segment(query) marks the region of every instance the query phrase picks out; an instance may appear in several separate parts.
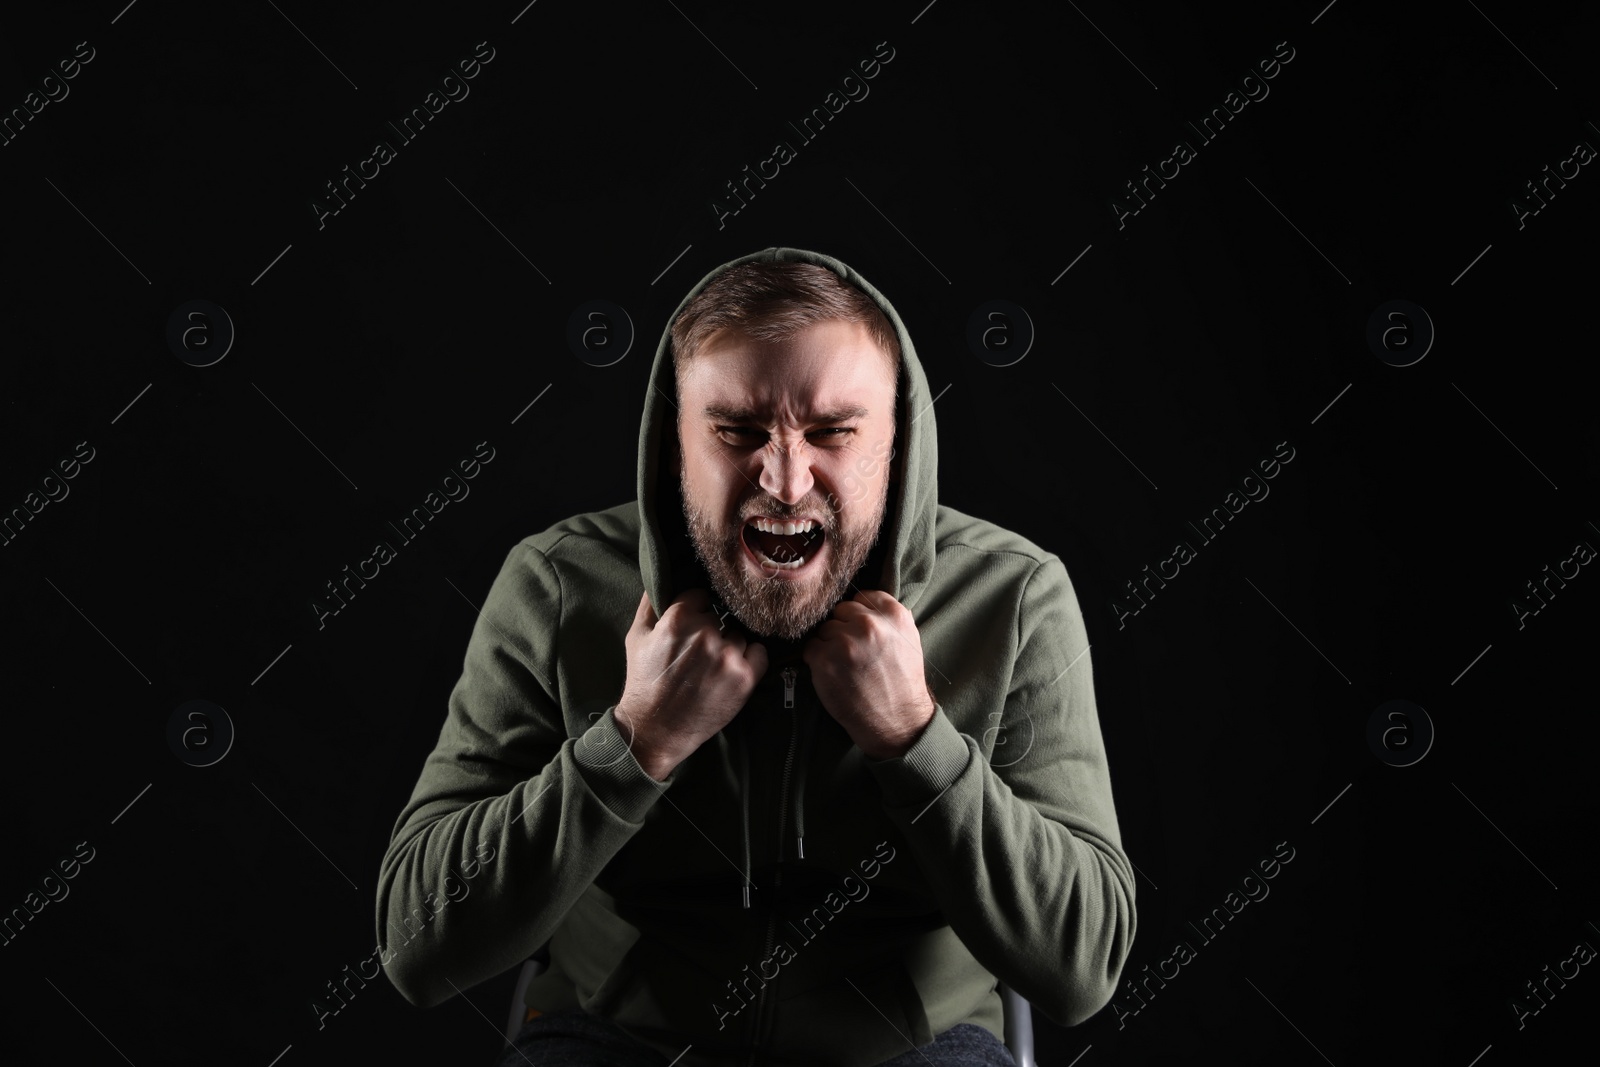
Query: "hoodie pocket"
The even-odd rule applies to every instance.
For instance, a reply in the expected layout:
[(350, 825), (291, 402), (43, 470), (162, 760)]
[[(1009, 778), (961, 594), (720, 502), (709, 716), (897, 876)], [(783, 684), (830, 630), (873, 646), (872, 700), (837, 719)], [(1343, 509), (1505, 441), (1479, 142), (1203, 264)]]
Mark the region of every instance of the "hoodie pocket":
[(847, 966), (835, 970), (829, 978), (781, 1000), (765, 1047), (796, 1057), (848, 1067), (875, 1065), (931, 1043), (934, 1038), (918, 992), (903, 962), (896, 958), (883, 966), (863, 971)]

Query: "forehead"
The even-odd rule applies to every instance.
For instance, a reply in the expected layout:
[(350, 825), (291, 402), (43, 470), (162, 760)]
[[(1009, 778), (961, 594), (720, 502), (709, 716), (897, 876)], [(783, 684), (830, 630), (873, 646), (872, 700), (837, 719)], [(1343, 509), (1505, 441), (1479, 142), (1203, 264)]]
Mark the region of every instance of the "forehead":
[(895, 383), (882, 349), (873, 342), (865, 326), (857, 323), (832, 321), (814, 324), (781, 341), (762, 342), (731, 331), (715, 333), (687, 365), (681, 385), (684, 414), (719, 417), (741, 414), (768, 419), (814, 417), (829, 413), (863, 413), (868, 417), (889, 416)]

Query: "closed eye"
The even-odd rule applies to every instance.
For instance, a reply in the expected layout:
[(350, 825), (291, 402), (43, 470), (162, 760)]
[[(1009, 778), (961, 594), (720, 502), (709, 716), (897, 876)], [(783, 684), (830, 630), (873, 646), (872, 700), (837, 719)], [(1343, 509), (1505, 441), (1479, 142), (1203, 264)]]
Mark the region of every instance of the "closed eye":
[[(719, 426), (715, 428), (720, 433), (736, 436), (767, 436), (766, 431), (755, 428), (746, 427)], [(852, 427), (831, 427), (812, 431), (812, 436), (821, 435), (832, 437), (841, 437), (854, 434), (856, 429)]]

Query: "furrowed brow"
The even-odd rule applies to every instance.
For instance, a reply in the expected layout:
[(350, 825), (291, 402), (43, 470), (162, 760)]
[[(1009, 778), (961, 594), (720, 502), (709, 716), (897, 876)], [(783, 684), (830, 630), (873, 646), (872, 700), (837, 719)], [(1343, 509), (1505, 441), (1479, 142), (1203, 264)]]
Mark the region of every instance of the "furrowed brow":
[[(708, 418), (726, 423), (764, 423), (767, 419), (766, 414), (752, 409), (714, 404), (708, 404), (703, 411)], [(845, 421), (854, 418), (862, 418), (868, 415), (867, 408), (859, 406), (848, 406), (831, 411), (818, 413), (809, 417), (808, 421), (820, 423)]]

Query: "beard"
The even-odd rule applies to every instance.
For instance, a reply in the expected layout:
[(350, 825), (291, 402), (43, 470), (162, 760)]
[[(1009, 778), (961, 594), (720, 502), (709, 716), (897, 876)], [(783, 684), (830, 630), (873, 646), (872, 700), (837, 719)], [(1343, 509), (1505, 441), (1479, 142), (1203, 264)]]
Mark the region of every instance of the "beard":
[[(878, 540), (886, 514), (889, 482), (887, 478), (878, 496), (855, 521), (842, 521), (840, 512), (827, 505), (813, 507), (808, 500), (790, 508), (763, 497), (753, 497), (740, 504), (734, 524), (710, 514), (693, 500), (685, 480), (680, 477), (680, 496), (689, 537), (697, 557), (710, 580), (714, 594), (753, 635), (798, 642), (824, 621), (841, 600)], [(779, 518), (811, 515), (821, 519), (826, 556), (821, 569), (800, 580), (763, 576), (749, 566), (743, 542), (745, 520), (758, 514)]]

